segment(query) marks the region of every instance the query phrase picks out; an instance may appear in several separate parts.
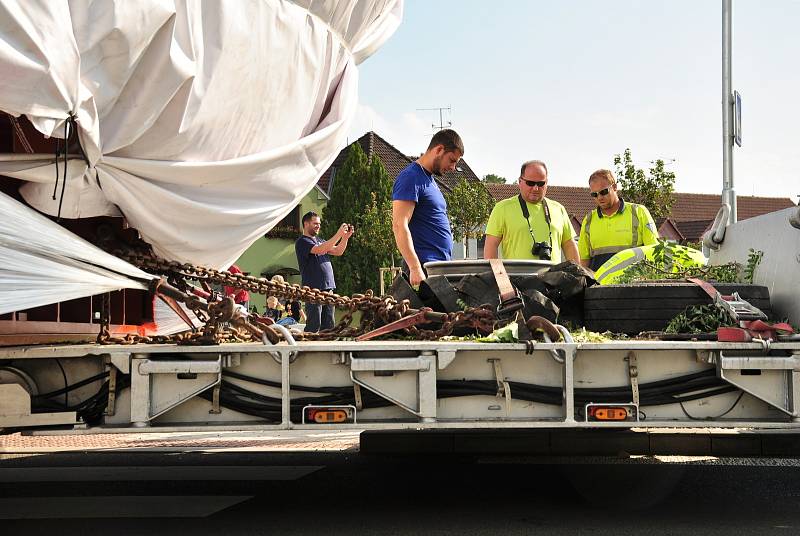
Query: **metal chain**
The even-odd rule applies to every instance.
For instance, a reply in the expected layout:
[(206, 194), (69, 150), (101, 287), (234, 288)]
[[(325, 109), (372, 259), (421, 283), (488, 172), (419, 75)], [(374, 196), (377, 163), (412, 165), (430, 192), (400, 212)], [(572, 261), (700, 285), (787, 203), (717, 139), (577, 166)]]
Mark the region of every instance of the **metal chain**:
[[(411, 309), (408, 300), (398, 301), (390, 295), (378, 297), (370, 290), (350, 297), (306, 286), (213, 269), (159, 258), (150, 253), (116, 250), (112, 253), (145, 271), (166, 276), (177, 287), (190, 294), (188, 280), (222, 285), (264, 295), (322, 305), (330, 305), (347, 311), (333, 328), (314, 333), (305, 332), (295, 338), (310, 340), (331, 340), (356, 337), (371, 330), (377, 324), (383, 325), (400, 319), (416, 311)], [(494, 311), (488, 305), (449, 313), (439, 329), (429, 330), (413, 326), (405, 329), (406, 333), (422, 340), (434, 340), (452, 333), (455, 328), (462, 327), (477, 328), (484, 332), (491, 332), (497, 323)], [(201, 332), (171, 336), (180, 344), (214, 344), (231, 340), (242, 341), (253, 340), (252, 334), (243, 329), (225, 325), (213, 316), (214, 302), (209, 307), (210, 316)], [(161, 342), (167, 337), (144, 337), (127, 335), (138, 342)], [(361, 311), (361, 321), (359, 326), (352, 326), (354, 314)], [(203, 313), (187, 303), (188, 307), (202, 320)]]

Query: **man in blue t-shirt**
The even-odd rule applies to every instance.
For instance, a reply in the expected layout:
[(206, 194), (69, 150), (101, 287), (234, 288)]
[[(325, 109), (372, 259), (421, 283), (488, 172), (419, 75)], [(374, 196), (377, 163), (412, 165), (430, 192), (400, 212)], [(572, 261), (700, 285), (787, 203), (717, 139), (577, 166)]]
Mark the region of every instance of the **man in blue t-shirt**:
[[(354, 231), (351, 225), (343, 223), (333, 237), (326, 241), (318, 236), (321, 220), (318, 214), (314, 212), (308, 212), (302, 217), (303, 235), (295, 242), (295, 249), (303, 285), (326, 291), (333, 291), (335, 287), (334, 275), (329, 255), (339, 256), (343, 254)], [(306, 303), (305, 307), (307, 319), (305, 331), (316, 332), (322, 329), (331, 329), (334, 325), (334, 306)]]
[(425, 153), (399, 173), (394, 183), (392, 199), (393, 203), (392, 226), (397, 246), (404, 260), (404, 270), (409, 276), (410, 285), (417, 286), (426, 276), (422, 264), (431, 261), (450, 260), (453, 246), (453, 238), (447, 214), (447, 204), (433, 176), (455, 169), (457, 163), (464, 153), (464, 145), (459, 135), (451, 129), (444, 129), (434, 135)]

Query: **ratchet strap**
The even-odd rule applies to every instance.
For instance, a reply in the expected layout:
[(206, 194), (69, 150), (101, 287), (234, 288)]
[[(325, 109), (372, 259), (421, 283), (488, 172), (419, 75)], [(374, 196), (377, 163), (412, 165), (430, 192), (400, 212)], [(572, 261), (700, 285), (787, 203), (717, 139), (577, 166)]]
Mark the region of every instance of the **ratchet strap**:
[(499, 295), (499, 303), (497, 311), (499, 316), (509, 315), (522, 309), (524, 304), (520, 295), (512, 284), (501, 259), (489, 259), (490, 266), (494, 275), (497, 284)]

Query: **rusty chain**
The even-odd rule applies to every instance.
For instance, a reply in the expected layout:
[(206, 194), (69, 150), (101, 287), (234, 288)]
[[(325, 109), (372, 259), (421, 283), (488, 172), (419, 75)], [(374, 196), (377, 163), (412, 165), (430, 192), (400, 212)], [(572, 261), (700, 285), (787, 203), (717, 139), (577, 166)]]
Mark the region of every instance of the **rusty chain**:
[[(191, 295), (191, 288), (188, 281), (197, 281), (204, 285), (215, 284), (241, 289), (260, 294), (322, 305), (330, 305), (346, 311), (338, 323), (332, 328), (315, 333), (304, 332), (294, 336), (306, 340), (332, 340), (356, 337), (371, 330), (376, 326), (391, 323), (417, 311), (411, 308), (408, 300), (398, 301), (390, 295), (378, 297), (370, 290), (350, 297), (305, 286), (219, 270), (159, 258), (151, 253), (129, 250), (113, 250), (113, 254), (147, 272), (165, 276), (176, 287)], [(233, 302), (230, 298), (208, 304), (208, 313), (199, 308), (199, 298), (192, 296), (185, 303), (205, 325), (196, 332), (186, 332), (170, 336), (144, 336), (129, 334), (121, 338), (114, 338), (109, 335), (107, 317), (97, 341), (112, 344), (161, 343), (171, 342), (179, 344), (217, 344), (227, 342), (246, 342), (261, 339), (259, 332), (274, 333), (260, 317), (251, 314), (249, 322), (243, 315), (231, 321)], [(423, 329), (415, 325), (404, 329), (407, 334), (419, 340), (435, 340), (452, 333), (454, 329), (461, 327), (477, 328), (486, 334), (496, 328), (497, 320), (492, 307), (482, 306), (447, 313), (439, 329)], [(355, 312), (361, 312), (361, 323), (357, 326), (352, 325)]]

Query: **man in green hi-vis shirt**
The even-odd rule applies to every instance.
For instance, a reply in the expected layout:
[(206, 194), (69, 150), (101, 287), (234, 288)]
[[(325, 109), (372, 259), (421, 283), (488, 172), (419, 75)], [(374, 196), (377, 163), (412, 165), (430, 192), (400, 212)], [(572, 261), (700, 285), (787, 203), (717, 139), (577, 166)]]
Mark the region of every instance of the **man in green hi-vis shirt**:
[(566, 260), (580, 263), (577, 245), (573, 237), (574, 232), (565, 208), (558, 202), (546, 199), (548, 176), (546, 164), (538, 160), (532, 160), (522, 164), (518, 184), (520, 192), (518, 196), (499, 201), (492, 211), (487, 225), (484, 249), (484, 259), (498, 258), (498, 246), (504, 259), (529, 259), (550, 260), (557, 263)]

